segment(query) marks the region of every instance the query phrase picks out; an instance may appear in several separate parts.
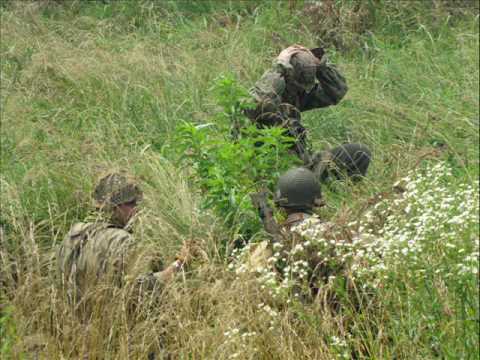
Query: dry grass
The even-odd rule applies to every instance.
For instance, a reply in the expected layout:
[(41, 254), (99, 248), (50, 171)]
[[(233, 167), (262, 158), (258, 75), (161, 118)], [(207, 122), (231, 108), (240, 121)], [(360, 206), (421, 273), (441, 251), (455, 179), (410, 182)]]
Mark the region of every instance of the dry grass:
[[(272, 298), (251, 273), (239, 277), (230, 270), (221, 244), (235, 242), (235, 229), (228, 228), (221, 217), (202, 208), (202, 194), (190, 184), (193, 169), (182, 169), (167, 156), (175, 126), (183, 119), (199, 123), (212, 120), (218, 108), (209, 88), (219, 74), (234, 73), (241, 83), (250, 87), (282, 46), (294, 43), (336, 45), (343, 55), (331, 48), (331, 58), (345, 71), (351, 91), (340, 106), (304, 114), (316, 148), (325, 148), (347, 140), (368, 143), (376, 156), (368, 180), (356, 188), (341, 184), (325, 193), (330, 205), (323, 214), (344, 225), (374, 206), (397, 179), (413, 168), (423, 168), (422, 160), (450, 162), (460, 180), (474, 183), (478, 170), (478, 16), (452, 12), (452, 29), (438, 20), (448, 4), (440, 4), (433, 13), (425, 13), (420, 2), (410, 9), (407, 3), (386, 2), (387, 19), (380, 25), (372, 18), (372, 3), (323, 1), (317, 8), (303, 8), (300, 2), (248, 6), (237, 12), (228, 10), (190, 17), (182, 13), (150, 8), (146, 1), (142, 12), (124, 5), (123, 12), (108, 15), (99, 7), (75, 1), (61, 6), (52, 1), (16, 2), (1, 11), (1, 134), (2, 138), (0, 242), (0, 332), (10, 342), (0, 342), (0, 354), (16, 358), (72, 359), (147, 358), (150, 353), (172, 359), (287, 359), (378, 358), (453, 357), (455, 353), (474, 354), (477, 348), (474, 322), (478, 320), (477, 293), (467, 287), (457, 288), (437, 275), (422, 285), (396, 274), (399, 284), (387, 282), (381, 300), (369, 302), (360, 312), (355, 307), (356, 299), (347, 299), (340, 311), (333, 312), (328, 300), (320, 298), (313, 302), (292, 301), (288, 304)], [(171, 262), (183, 241), (194, 240), (202, 250), (194, 265), (159, 297), (142, 297), (132, 306), (133, 286), (118, 289), (101, 283), (92, 293), (93, 306), (88, 314), (73, 308), (55, 285), (54, 250), (73, 222), (80, 221), (92, 210), (89, 195), (99, 174), (114, 168), (128, 169), (141, 180), (146, 195), (135, 233), (139, 246), (131, 274), (139, 273), (149, 261)], [(458, 341), (451, 335), (461, 323), (465, 327)], [(269, 315), (262, 303), (271, 307), (278, 315)]]

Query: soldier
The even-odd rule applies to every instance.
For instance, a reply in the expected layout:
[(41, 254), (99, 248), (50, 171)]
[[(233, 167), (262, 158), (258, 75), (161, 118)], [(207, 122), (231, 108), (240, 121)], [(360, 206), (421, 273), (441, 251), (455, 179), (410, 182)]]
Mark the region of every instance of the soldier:
[(348, 90), (345, 79), (334, 67), (328, 64), (322, 48), (310, 50), (300, 45), (293, 45), (283, 50), (273, 62), (273, 67), (265, 73), (250, 91), (256, 104), (256, 108), (246, 111), (246, 115), (259, 127), (268, 126), (281, 126), (287, 129), (289, 135), (297, 140), (294, 149), (301, 159), (308, 163), (308, 153), (306, 135), (306, 131), (301, 122), (301, 112), (337, 104), (344, 96)]
[[(74, 302), (79, 301), (83, 295), (87, 293), (87, 289), (102, 281), (114, 284), (120, 287), (126, 283), (128, 266), (132, 263), (132, 257), (135, 247), (135, 242), (130, 229), (130, 223), (137, 211), (138, 202), (142, 200), (143, 194), (139, 187), (125, 176), (118, 173), (112, 173), (102, 178), (96, 187), (93, 195), (99, 215), (95, 222), (76, 223), (67, 234), (60, 247), (57, 256), (57, 264), (62, 284)], [(175, 276), (190, 259), (188, 249), (184, 246), (178, 259), (165, 269), (157, 272), (150, 271), (136, 278), (135, 283), (144, 285), (150, 289), (171, 281)]]
[(345, 79), (335, 67), (328, 63), (324, 50), (320, 48), (310, 50), (300, 45), (293, 45), (283, 50), (273, 62), (273, 67), (265, 73), (250, 91), (256, 104), (254, 109), (246, 110), (247, 117), (259, 127), (281, 126), (285, 128), (288, 134), (296, 139), (293, 149), (307, 167), (313, 170), (319, 180), (323, 182), (331, 175), (339, 178), (339, 172), (332, 168), (332, 163), (338, 170), (346, 170), (345, 174), (354, 176), (357, 180), (359, 174), (365, 175), (372, 154), (365, 145), (357, 144), (345, 144), (337, 148), (312, 155), (310, 151), (306, 135), (306, 130), (301, 123), (301, 112), (313, 109), (336, 105), (345, 95), (348, 89)]
[(290, 231), (292, 227), (300, 224), (307, 219), (315, 219), (320, 222), (318, 216), (313, 213), (314, 208), (319, 207), (324, 205), (321, 194), (321, 189), (320, 184), (312, 172), (306, 168), (301, 167), (294, 168), (281, 175), (278, 181), (275, 197), (275, 204), (284, 210), (287, 216), (286, 220), (280, 225), (276, 224), (273, 218), (273, 210), (266, 204), (266, 192), (253, 194), (252, 199), (254, 206), (258, 209), (267, 231), (274, 236), (274, 242), (283, 242), (286, 234)]
[[(312, 294), (316, 294), (321, 281), (325, 282), (331, 274), (337, 275), (341, 273), (344, 265), (341, 258), (331, 257), (336, 252), (335, 248), (341, 242), (347, 244), (353, 236), (350, 232), (342, 233), (341, 240), (337, 240), (335, 234), (338, 230), (332, 223), (323, 221), (313, 212), (315, 208), (323, 205), (321, 194), (320, 184), (313, 173), (305, 168), (294, 168), (280, 176), (275, 197), (275, 204), (285, 211), (287, 218), (283, 223), (278, 224), (273, 217), (273, 210), (267, 205), (265, 192), (252, 195), (252, 201), (259, 212), (266, 230), (272, 236), (272, 241), (260, 243), (251, 253), (249, 267), (254, 269), (268, 266), (268, 259), (273, 257), (277, 261), (276, 266), (281, 276), (292, 276), (307, 280)], [(284, 269), (297, 272), (287, 274)], [(310, 237), (306, 242), (304, 236)], [(278, 259), (283, 259), (280, 264)], [(277, 257), (273, 254), (277, 251)]]

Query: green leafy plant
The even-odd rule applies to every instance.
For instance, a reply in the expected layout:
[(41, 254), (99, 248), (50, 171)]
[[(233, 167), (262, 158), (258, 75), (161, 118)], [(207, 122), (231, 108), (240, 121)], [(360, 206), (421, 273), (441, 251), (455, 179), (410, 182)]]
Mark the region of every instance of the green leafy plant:
[(288, 149), (293, 139), (285, 136), (281, 128), (259, 129), (252, 125), (242, 130), (243, 136), (235, 142), (223, 134), (218, 132), (214, 124), (196, 126), (185, 122), (178, 130), (179, 146), (182, 151), (182, 161), (184, 165), (189, 165), (195, 170), (194, 181), (204, 194), (204, 207), (214, 209), (226, 219), (226, 223), (230, 225), (238, 224), (242, 235), (259, 229), (259, 223), (250, 201), (249, 194), (264, 186), (273, 190), (279, 174), (289, 168), (295, 161)]
[(13, 308), (9, 307), (1, 308), (0, 306), (0, 358), (9, 358), (12, 354), (12, 348), (15, 342), (17, 337), (16, 332), (16, 328), (15, 324), (13, 320)]
[[(234, 226), (244, 237), (259, 229), (260, 223), (250, 201), (249, 194), (263, 187), (273, 190), (279, 174), (297, 163), (296, 157), (289, 151), (294, 139), (285, 135), (283, 128), (270, 128), (260, 129), (251, 123), (247, 125), (243, 110), (250, 106), (247, 99), (248, 92), (231, 78), (223, 77), (218, 80), (213, 88), (217, 100), (223, 110), (212, 123), (197, 125), (185, 122), (177, 128), (176, 148), (179, 152), (181, 162), (185, 166), (190, 166), (195, 170), (193, 180), (204, 194), (204, 207), (215, 209), (225, 220), (227, 225)], [(229, 124), (237, 125), (242, 124), (235, 139), (225, 130)]]
[(255, 106), (247, 89), (242, 86), (231, 76), (220, 76), (215, 82), (211, 89), (210, 89), (215, 97), (216, 102), (221, 108), (223, 110), (218, 112), (215, 119), (217, 125), (227, 132), (230, 128), (230, 133), (235, 139), (242, 135), (242, 129), (252, 124), (244, 115), (244, 111)]

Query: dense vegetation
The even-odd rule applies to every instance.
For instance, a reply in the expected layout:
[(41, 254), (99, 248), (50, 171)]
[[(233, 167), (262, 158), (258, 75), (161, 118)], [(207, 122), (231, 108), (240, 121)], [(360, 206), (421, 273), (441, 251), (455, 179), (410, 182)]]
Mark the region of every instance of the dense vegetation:
[[(1, 75), (0, 358), (30, 358), (36, 353), (42, 358), (146, 358), (149, 353), (184, 359), (476, 358), (479, 350), (478, 233), (479, 119), (479, 1), (324, 0), (320, 2), (298, 1), (30, 1), (1, 1)], [(367, 178), (358, 186), (339, 182), (323, 189), (327, 206), (319, 215), (341, 227), (349, 226), (370, 233), (376, 240), (370, 248), (358, 249), (371, 270), (354, 274), (358, 281), (355, 293), (347, 292), (340, 278), (327, 284), (341, 306), (333, 307), (326, 297), (307, 302), (286, 291), (277, 296), (278, 284), (263, 281), (257, 274), (239, 271), (242, 255), (231, 249), (240, 241), (266, 239), (247, 195), (264, 185), (272, 189), (280, 173), (297, 162), (285, 149), (285, 137), (276, 129), (261, 131), (249, 128), (239, 142), (231, 142), (230, 122), (243, 120), (240, 110), (249, 103), (247, 91), (280, 51), (292, 43), (327, 47), (328, 57), (344, 72), (351, 90), (339, 105), (302, 114), (316, 150), (349, 141), (366, 143), (375, 156)], [(71, 225), (91, 212), (90, 194), (100, 173), (125, 168), (139, 179), (146, 194), (135, 233), (146, 259), (160, 255), (168, 263), (185, 240), (194, 240), (203, 250), (187, 274), (165, 291), (161, 300), (144, 299), (133, 316), (128, 310), (129, 287), (95, 294), (97, 305), (89, 319), (81, 319), (55, 288), (54, 250)], [(258, 148), (252, 145), (259, 139), (269, 145)]]

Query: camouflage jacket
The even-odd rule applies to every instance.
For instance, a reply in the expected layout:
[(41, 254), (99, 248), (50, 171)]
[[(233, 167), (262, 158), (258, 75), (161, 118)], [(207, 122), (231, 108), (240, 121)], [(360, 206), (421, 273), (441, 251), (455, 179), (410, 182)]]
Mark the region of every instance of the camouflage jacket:
[[(291, 250), (295, 248), (299, 244), (303, 242), (303, 237), (306, 233), (307, 236), (321, 236), (324, 231), (333, 225), (330, 223), (322, 222), (317, 216), (299, 212), (288, 216), (284, 223), (281, 224), (281, 231), (283, 240), (281, 246), (282, 250), (287, 258)], [(269, 267), (269, 261), (268, 259), (272, 257), (273, 251), (269, 245), (269, 241), (266, 240), (259, 243), (253, 244), (250, 245), (248, 258), (246, 260), (246, 268), (252, 271), (256, 271), (256, 269)], [(318, 262), (318, 259), (314, 258), (307, 253), (306, 255), (313, 261), (314, 260)], [(312, 269), (316, 265), (312, 263)]]
[(292, 235), (290, 239), (291, 243), (287, 248), (300, 250), (291, 252), (294, 262), (297, 257), (305, 259), (308, 270), (308, 277), (311, 289), (315, 289), (319, 284), (327, 282), (331, 276), (339, 276), (351, 278), (352, 273), (360, 274), (365, 268), (369, 266), (363, 255), (370, 248), (372, 243), (378, 242), (377, 236), (367, 232), (358, 231), (351, 229), (348, 225), (344, 226), (329, 222), (323, 222), (318, 216), (299, 213), (290, 215), (290, 223), (287, 228)]
[(325, 56), (317, 63), (313, 81), (308, 82), (314, 86), (301, 86), (305, 81), (296, 77), (296, 73), (291, 71), (290, 60), (295, 51), (295, 47), (309, 51), (299, 46), (293, 46), (284, 50), (275, 60), (272, 68), (266, 72), (250, 91), (257, 105), (253, 110), (247, 111), (247, 116), (253, 121), (268, 126), (285, 126), (285, 122), (290, 118), (300, 119), (300, 112), (337, 104), (345, 95), (348, 89), (345, 79), (336, 68), (328, 63)]
[[(101, 281), (120, 287), (126, 283), (128, 270), (135, 257), (135, 242), (133, 237), (127, 230), (102, 222), (94, 222), (92, 223), (76, 223), (65, 237), (57, 253), (57, 268), (62, 286), (68, 291), (69, 295), (79, 299), (88, 289)], [(143, 280), (152, 276), (142, 275), (134, 280)]]
[(284, 224), (284, 229), (290, 236), (286, 238), (286, 241), (282, 249), (282, 255), (287, 259), (289, 266), (281, 270), (286, 277), (285, 270), (289, 269), (289, 276), (297, 280), (296, 286), (296, 290), (302, 289), (303, 296), (309, 296), (318, 294), (319, 289), (324, 285), (328, 283), (330, 276), (337, 276), (343, 274), (345, 270), (345, 265), (342, 259), (336, 256), (336, 244), (335, 237), (331, 234), (337, 230), (333, 223), (322, 221), (316, 214), (298, 213), (290, 214)]

